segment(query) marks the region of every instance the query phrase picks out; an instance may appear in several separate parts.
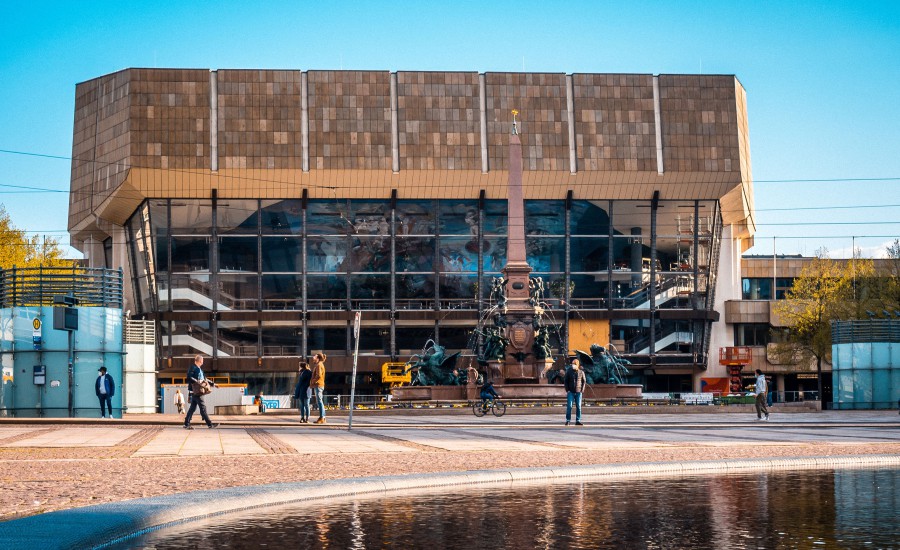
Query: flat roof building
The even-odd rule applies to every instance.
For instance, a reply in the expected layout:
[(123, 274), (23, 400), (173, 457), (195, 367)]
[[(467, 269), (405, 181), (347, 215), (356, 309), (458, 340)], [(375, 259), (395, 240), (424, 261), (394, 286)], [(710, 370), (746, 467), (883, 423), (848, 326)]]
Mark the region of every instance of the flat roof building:
[(76, 85), (69, 225), (71, 240), (91, 266), (125, 268), (127, 310), (157, 322), (160, 378), (182, 377), (194, 353), (208, 353), (212, 371), (271, 394), (289, 393), (298, 359), (322, 349), (329, 355), (329, 387), (338, 392), (349, 385), (353, 311), (363, 310), (360, 366), (362, 391), (379, 391), (381, 363), (406, 359), (431, 339), (470, 358), (479, 341), (472, 330), (491, 309), (489, 283), (505, 264), (508, 143), (513, 109), (517, 110), (523, 150), (527, 256), (533, 273), (546, 281), (557, 356), (599, 342), (631, 360), (647, 391), (691, 391), (708, 369), (718, 369), (717, 348), (733, 341), (718, 316), (726, 299), (740, 299), (740, 253), (751, 246), (755, 227), (745, 89), (733, 75), (692, 75), (162, 69), (127, 69)]

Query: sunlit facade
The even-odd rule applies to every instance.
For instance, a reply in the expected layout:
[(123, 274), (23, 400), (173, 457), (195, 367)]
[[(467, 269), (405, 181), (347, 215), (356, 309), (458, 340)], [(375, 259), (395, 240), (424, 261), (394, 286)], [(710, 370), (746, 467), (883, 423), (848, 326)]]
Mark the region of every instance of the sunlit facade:
[(491, 313), (490, 284), (507, 262), (506, 152), (511, 107), (522, 112), (527, 260), (534, 276), (543, 278), (556, 356), (597, 343), (612, 347), (635, 364), (635, 379), (655, 391), (691, 391), (715, 364), (721, 301), (741, 294), (738, 255), (752, 243), (752, 196), (744, 92), (734, 76), (697, 76), (166, 70), (130, 69), (77, 85), (70, 232), (92, 265), (120, 264), (126, 269), (130, 314), (157, 320), (160, 380), (181, 376), (194, 353), (210, 355), (211, 371), (270, 394), (290, 393), (298, 360), (318, 350), (329, 354), (330, 386), (336, 393), (349, 386), (354, 311), (362, 311), (358, 383), (364, 392), (381, 392), (380, 365), (387, 361), (405, 360), (431, 339), (470, 360), (480, 344), (473, 330)]

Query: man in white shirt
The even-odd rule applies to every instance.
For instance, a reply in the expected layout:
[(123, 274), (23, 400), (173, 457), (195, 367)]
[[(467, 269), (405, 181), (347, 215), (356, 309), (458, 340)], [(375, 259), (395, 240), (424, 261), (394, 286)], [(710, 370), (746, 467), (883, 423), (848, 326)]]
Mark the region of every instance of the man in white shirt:
[(767, 408), (767, 392), (768, 394), (767, 382), (764, 375), (760, 369), (755, 370), (757, 376), (754, 390), (756, 395), (755, 403), (758, 420), (763, 420), (767, 421), (769, 418), (769, 414)]

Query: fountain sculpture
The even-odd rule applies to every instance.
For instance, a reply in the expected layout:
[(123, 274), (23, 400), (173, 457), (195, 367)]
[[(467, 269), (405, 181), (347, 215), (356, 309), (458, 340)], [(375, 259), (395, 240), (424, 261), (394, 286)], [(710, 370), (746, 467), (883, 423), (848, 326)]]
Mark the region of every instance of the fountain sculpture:
[[(479, 377), (493, 382), (496, 389), (505, 399), (565, 397), (565, 391), (560, 382), (559, 370), (555, 370), (550, 340), (549, 327), (544, 324), (545, 304), (544, 300), (545, 284), (541, 277), (530, 277), (531, 267), (526, 260), (524, 202), (522, 186), (522, 148), (514, 110), (509, 152), (507, 265), (501, 270), (503, 276), (492, 279), (490, 294), (492, 325), (475, 331), (483, 340), (482, 351), (477, 360), (482, 373), (470, 366), (464, 375), (455, 367), (458, 354), (445, 358), (444, 348), (430, 341), (421, 355), (414, 355), (407, 364), (407, 370), (416, 372), (412, 385), (393, 389), (394, 400), (456, 400), (477, 398)], [(587, 398), (640, 398), (642, 386), (623, 383), (628, 373), (621, 359), (606, 354), (604, 348), (595, 344), (590, 355), (579, 351), (583, 364), (590, 365), (589, 385), (585, 392)]]

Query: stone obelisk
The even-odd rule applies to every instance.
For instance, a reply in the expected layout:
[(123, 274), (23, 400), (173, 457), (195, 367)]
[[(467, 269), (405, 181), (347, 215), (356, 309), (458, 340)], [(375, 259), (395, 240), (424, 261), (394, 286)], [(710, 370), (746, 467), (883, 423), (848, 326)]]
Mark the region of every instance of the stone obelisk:
[(529, 275), (532, 269), (526, 260), (524, 211), (524, 201), (522, 185), (522, 148), (514, 113), (513, 128), (510, 136), (508, 190), (508, 232), (507, 263), (502, 271), (506, 280), (505, 290), (507, 299), (505, 317), (506, 322), (505, 335), (510, 344), (506, 347), (503, 368), (503, 376), (506, 383), (515, 382), (537, 382), (544, 365), (537, 367), (533, 351), (534, 333), (533, 323), (535, 309), (530, 300)]

